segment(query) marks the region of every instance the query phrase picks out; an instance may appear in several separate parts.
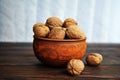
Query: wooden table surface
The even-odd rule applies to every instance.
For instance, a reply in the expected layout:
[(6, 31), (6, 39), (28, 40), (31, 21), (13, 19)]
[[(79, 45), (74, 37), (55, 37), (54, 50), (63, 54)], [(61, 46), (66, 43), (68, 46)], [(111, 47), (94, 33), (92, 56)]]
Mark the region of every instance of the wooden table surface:
[[(32, 43), (10, 43), (0, 42), (0, 80), (120, 80), (120, 44), (98, 44), (92, 43), (87, 44), (87, 50), (86, 54), (84, 58), (85, 58), (88, 53), (93, 52), (97, 52), (102, 54), (104, 58), (104, 59), (101, 65), (97, 67), (85, 66), (85, 70), (83, 71), (81, 75), (77, 76), (73, 76), (69, 75), (66, 71), (66, 68), (54, 68), (43, 65), (42, 63), (38, 61), (34, 55), (33, 49), (32, 47)], [(86, 65), (85, 59), (83, 59), (83, 60)]]

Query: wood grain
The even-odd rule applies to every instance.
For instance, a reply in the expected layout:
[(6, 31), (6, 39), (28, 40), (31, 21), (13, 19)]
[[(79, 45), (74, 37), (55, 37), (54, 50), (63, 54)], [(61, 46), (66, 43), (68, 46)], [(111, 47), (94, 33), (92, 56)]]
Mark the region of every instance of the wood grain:
[[(38, 61), (34, 55), (34, 53), (32, 47), (32, 43), (0, 43), (0, 80), (120, 80), (120, 44), (106, 44), (88, 43), (87, 47), (87, 51), (86, 54), (83, 60), (86, 66), (84, 71), (83, 71), (81, 75), (77, 76), (72, 76), (66, 72), (66, 68), (55, 68), (44, 65), (40, 62)], [(104, 59), (103, 63), (99, 66), (95, 67), (88, 66), (85, 61), (85, 59), (86, 55), (90, 53), (91, 52), (97, 52), (102, 54), (104, 58)]]

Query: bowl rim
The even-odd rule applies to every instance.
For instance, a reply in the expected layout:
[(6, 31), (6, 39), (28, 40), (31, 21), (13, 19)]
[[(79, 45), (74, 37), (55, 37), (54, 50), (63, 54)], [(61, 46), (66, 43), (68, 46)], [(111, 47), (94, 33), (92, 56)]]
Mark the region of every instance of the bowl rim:
[(86, 40), (86, 36), (84, 39), (56, 39), (44, 38), (37, 38), (34, 36), (32, 37), (36, 40), (40, 40), (49, 41), (58, 41), (65, 42), (72, 41), (70, 42), (79, 41), (85, 41)]

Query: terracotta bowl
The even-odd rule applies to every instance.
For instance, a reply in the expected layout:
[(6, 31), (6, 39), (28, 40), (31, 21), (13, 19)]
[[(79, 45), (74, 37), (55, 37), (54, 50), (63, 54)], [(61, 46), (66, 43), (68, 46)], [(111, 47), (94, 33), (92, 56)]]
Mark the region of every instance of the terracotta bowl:
[(70, 61), (68, 60), (75, 59), (82, 59), (84, 57), (86, 50), (86, 39), (66, 39), (62, 40), (50, 39), (46, 38), (36, 39), (34, 36), (33, 44), (33, 48), (35, 56), (42, 62), (48, 65), (53, 66), (64, 66)]

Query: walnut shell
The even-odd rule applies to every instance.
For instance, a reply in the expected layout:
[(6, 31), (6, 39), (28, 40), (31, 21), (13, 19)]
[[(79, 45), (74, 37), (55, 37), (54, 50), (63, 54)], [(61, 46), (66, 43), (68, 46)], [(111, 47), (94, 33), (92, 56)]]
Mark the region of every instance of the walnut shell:
[(38, 23), (34, 24), (33, 28), (34, 36), (37, 38), (46, 37), (49, 33), (50, 32), (49, 28), (42, 23)]
[(71, 60), (70, 60), (67, 66), (67, 70), (70, 74), (74, 75), (78, 75), (82, 73), (81, 72), (84, 70), (84, 66), (85, 67), (83, 62), (81, 60), (77, 59), (73, 59)]
[(39, 27), (46, 25), (43, 23), (39, 22), (33, 25), (33, 33), (39, 25)]
[(60, 27), (55, 27), (53, 28), (52, 28), (51, 32), (49, 34), (48, 38), (55, 39), (64, 39), (65, 35), (65, 30), (67, 29)]
[(72, 25), (77, 25), (78, 24), (76, 20), (75, 22), (75, 20), (71, 18), (68, 18), (64, 21), (63, 26), (64, 27), (66, 28)]
[(85, 39), (86, 38), (85, 33), (78, 27), (80, 26), (75, 25), (71, 25), (73, 26), (68, 26), (70, 27), (66, 28), (66, 34), (68, 38), (73, 39)]
[(61, 20), (62, 19), (60, 19), (56, 17), (51, 17), (46, 20), (46, 24), (44, 25), (48, 26), (51, 30), (53, 27), (62, 27), (62, 23), (63, 24)]
[(103, 60), (103, 58), (101, 54), (97, 53), (91, 53), (87, 55), (86, 60), (86, 61), (89, 65), (96, 66), (100, 64), (101, 64), (101, 63)]

